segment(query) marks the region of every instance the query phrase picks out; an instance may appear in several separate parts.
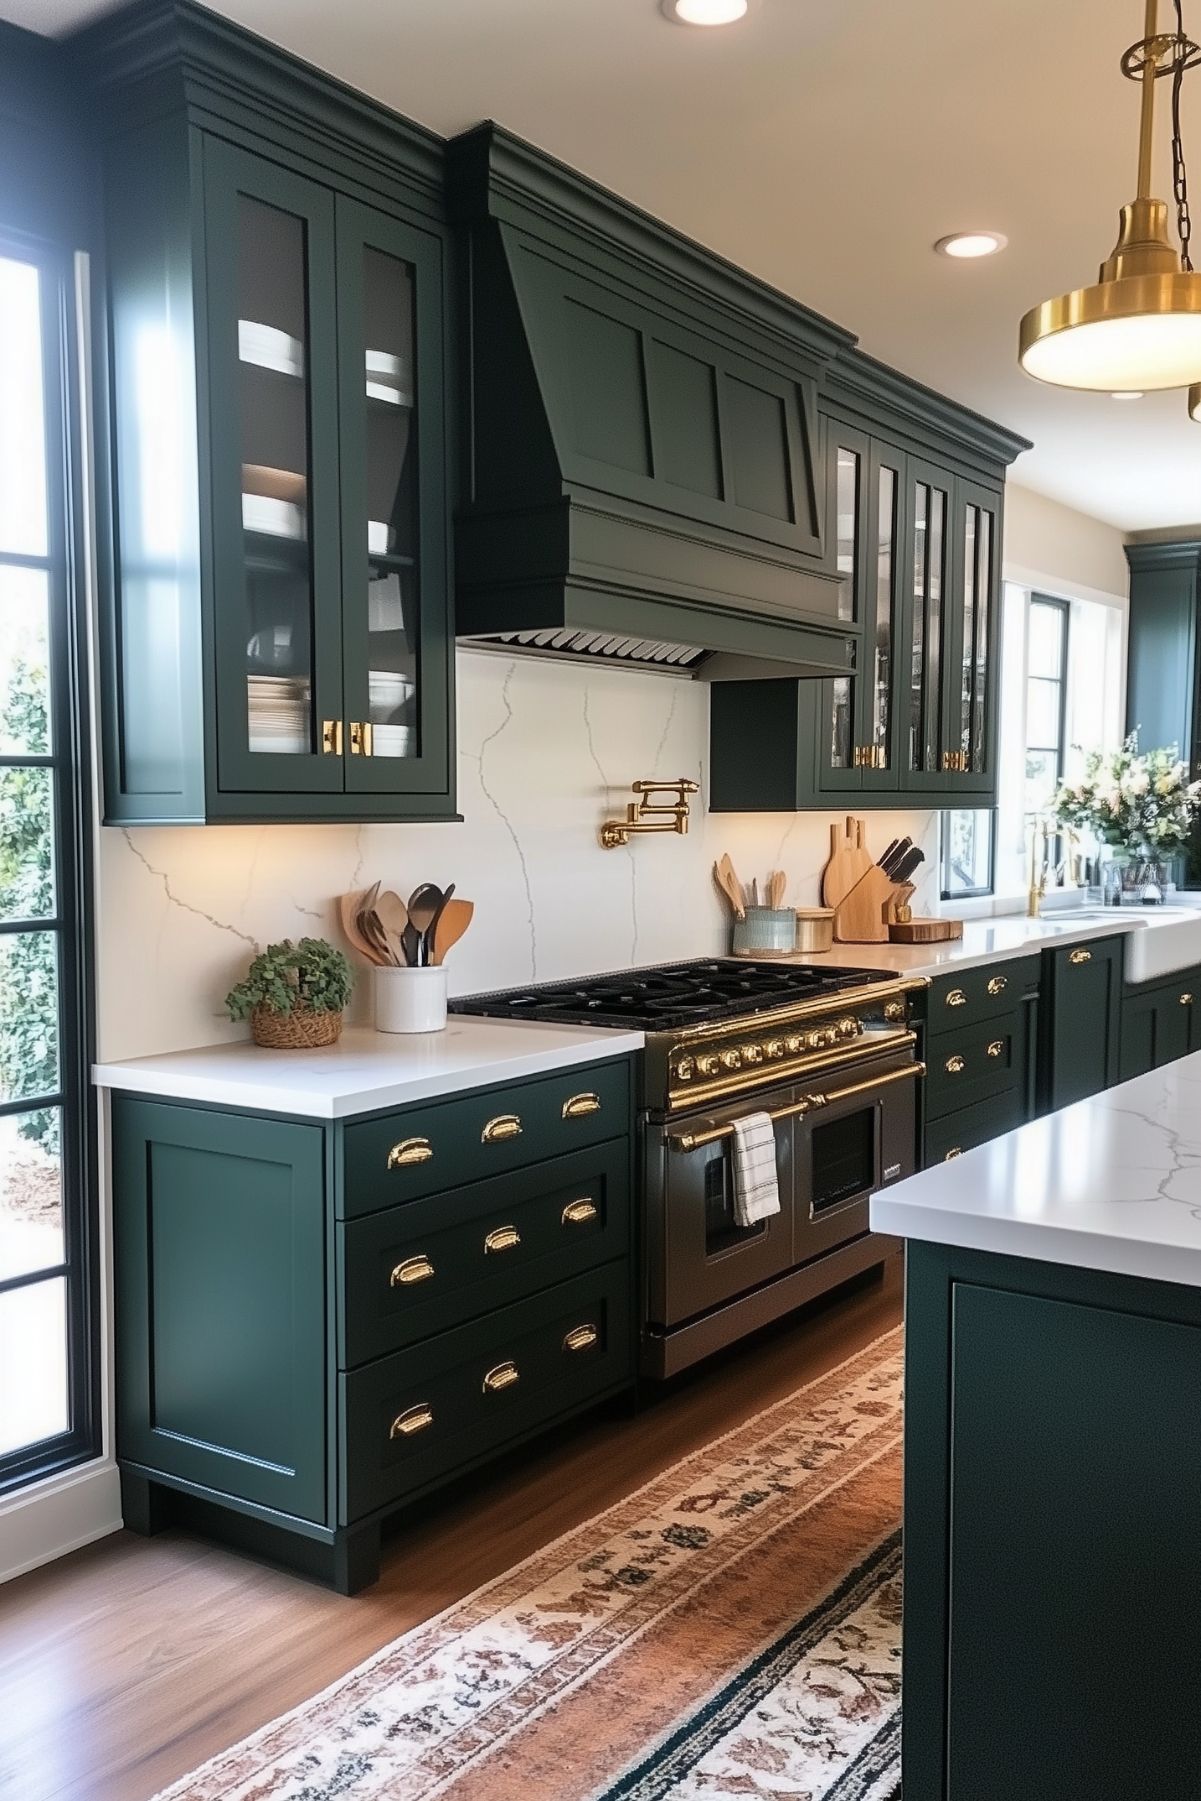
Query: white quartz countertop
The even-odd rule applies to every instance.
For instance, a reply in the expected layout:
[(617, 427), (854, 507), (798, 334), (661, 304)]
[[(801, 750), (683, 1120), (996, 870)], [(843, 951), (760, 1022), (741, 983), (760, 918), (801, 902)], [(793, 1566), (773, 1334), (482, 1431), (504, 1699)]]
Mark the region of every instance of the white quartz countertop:
[(1171, 925), (1180, 922), (1181, 912), (1173, 908), (1114, 908), (1104, 919), (1076, 917), (1071, 908), (1035, 920), (1019, 914), (965, 921), (962, 939), (921, 945), (881, 944), (836, 944), (830, 952), (799, 954), (789, 961), (889, 970), (902, 974), (933, 977), (948, 971), (960, 970), (1032, 954), (1057, 941), (1074, 941)]
[(335, 1119), (616, 1057), (643, 1048), (644, 1034), (635, 1031), (578, 1028), (451, 1015), (446, 1029), (435, 1034), (391, 1035), (364, 1028), (347, 1028), (336, 1047), (310, 1050), (270, 1050), (243, 1041), (94, 1066), (93, 1079), (98, 1087), (265, 1112)]
[(950, 1162), (939, 1164), (874, 1195), (871, 1201), (871, 1225), (877, 1230), (911, 1239), (1201, 1287), (1201, 1054), (1194, 1054), (1021, 1127)]

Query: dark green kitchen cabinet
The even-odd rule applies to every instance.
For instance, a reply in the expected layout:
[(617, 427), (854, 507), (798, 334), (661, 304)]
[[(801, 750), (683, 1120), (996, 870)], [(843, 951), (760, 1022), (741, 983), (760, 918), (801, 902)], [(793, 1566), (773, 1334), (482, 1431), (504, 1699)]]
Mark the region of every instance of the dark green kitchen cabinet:
[[(1201, 658), (1198, 640), (1201, 627), (1201, 540), (1194, 538), (1172, 542), (1126, 545), (1130, 576), (1126, 731), (1137, 732), (1142, 749), (1174, 745), (1189, 764), (1192, 778), (1201, 773)], [(1201, 841), (1195, 831), (1183, 862), (1185, 885), (1196, 886), (1201, 880)]]
[[(448, 479), (448, 234), (440, 198), (441, 146), (193, 6), (165, 3), (142, 8), (140, 32), (121, 14), (78, 40), (105, 125), (102, 160), (107, 254), (98, 308), (108, 347), (101, 441), (109, 444), (112, 492), (103, 628), (106, 817), (116, 822), (454, 817), (453, 688)], [(204, 69), (204, 100), (190, 78)]]
[(384, 1516), (634, 1382), (636, 1344), (630, 1062), (615, 1060), (337, 1121), (304, 1121), (118, 1094), (112, 1100), (117, 1436), (125, 1524), (148, 1533), (175, 1521), (297, 1566), (349, 1592), (375, 1579)]
[(1044, 951), (1040, 998), (1039, 1110), (1052, 1111), (1112, 1086), (1119, 1079), (1124, 938), (1115, 935), (1075, 945), (1065, 945)]
[(1122, 998), (1120, 1066), (1120, 1080), (1129, 1079), (1201, 1049), (1201, 967), (1178, 972), (1169, 983), (1127, 987)]

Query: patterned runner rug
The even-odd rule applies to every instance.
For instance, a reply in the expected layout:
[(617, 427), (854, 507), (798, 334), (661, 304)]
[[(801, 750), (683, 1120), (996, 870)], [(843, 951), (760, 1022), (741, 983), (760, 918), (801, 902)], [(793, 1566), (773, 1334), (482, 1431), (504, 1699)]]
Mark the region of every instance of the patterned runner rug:
[(826, 1375), (751, 1419), (436, 1617), (405, 1634), (319, 1695), (165, 1790), (157, 1801), (644, 1801), (893, 1801), (899, 1789), (901, 1332), (898, 1328)]

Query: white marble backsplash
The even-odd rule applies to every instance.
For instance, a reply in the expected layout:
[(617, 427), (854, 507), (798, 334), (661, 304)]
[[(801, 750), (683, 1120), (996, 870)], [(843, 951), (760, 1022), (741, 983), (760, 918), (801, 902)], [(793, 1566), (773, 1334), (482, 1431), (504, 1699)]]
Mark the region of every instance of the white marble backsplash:
[[(378, 878), (405, 896), (420, 879), (457, 883), (457, 892), (477, 904), (472, 928), (448, 959), (451, 991), (458, 993), (715, 953), (728, 948), (728, 915), (712, 884), (711, 863), (727, 849), (745, 882), (778, 866), (787, 871), (789, 904), (816, 905), (832, 816), (813, 813), (708, 816), (704, 804), (708, 741), (708, 690), (704, 684), (649, 674), (459, 652), (459, 802), (462, 824), (103, 828), (98, 849), (98, 1055), (107, 1061), (205, 1045), (246, 1035), (223, 1014), (222, 999), (258, 946), (287, 936), (324, 935), (339, 943), (335, 897)], [(634, 778), (679, 776), (700, 780), (688, 836), (645, 835), (624, 849), (602, 850), (596, 832), (606, 815), (623, 815)], [(870, 847), (877, 856), (892, 837), (909, 833), (927, 852), (914, 910), (937, 911), (937, 815), (929, 812), (868, 814)], [(369, 981), (357, 987), (351, 1017), (370, 1020)]]

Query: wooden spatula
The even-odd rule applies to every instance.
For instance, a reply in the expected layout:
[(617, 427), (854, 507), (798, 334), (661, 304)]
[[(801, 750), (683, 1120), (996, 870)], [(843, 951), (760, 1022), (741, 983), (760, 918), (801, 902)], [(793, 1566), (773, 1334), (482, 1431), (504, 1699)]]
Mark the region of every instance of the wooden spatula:
[(740, 919), (745, 917), (747, 902), (746, 893), (736, 873), (729, 854), (724, 852), (717, 865), (719, 883), (730, 900), (736, 916)]
[(344, 934), (351, 947), (373, 964), (380, 965), (385, 961), (374, 946), (359, 928), (358, 917), (362, 896), (358, 894), (345, 894), (340, 896), (338, 902), (340, 923)]
[(456, 898), (447, 901), (436, 926), (432, 961), (434, 965), (442, 964), (446, 955), (463, 936), (469, 927), (475, 910), (472, 902)]
[(767, 896), (768, 906), (774, 910), (782, 909), (787, 883), (786, 873), (779, 871), (774, 871), (769, 874), (767, 889)]

